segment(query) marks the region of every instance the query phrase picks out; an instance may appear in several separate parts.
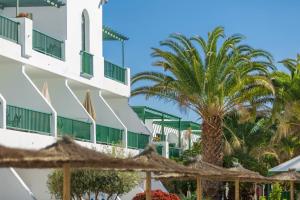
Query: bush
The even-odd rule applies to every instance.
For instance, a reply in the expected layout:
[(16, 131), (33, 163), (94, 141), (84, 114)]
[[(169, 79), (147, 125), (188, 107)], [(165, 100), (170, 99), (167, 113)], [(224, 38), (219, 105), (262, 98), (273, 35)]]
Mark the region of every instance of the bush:
[(262, 196), (258, 199), (261, 200), (266, 200), (266, 197), (264, 196)]
[[(166, 193), (160, 190), (155, 190), (150, 192), (152, 193), (151, 194), (152, 200), (180, 200), (180, 199), (177, 195), (173, 194)], [(144, 200), (146, 199), (146, 195), (144, 191), (143, 193), (139, 193), (132, 199), (135, 200)]]
[(270, 200), (281, 200), (282, 188), (280, 184), (279, 183), (275, 183), (273, 186), (272, 191), (270, 194)]

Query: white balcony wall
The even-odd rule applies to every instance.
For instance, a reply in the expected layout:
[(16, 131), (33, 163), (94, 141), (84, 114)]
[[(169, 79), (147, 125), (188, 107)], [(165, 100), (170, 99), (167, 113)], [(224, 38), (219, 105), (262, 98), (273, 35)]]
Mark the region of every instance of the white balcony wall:
[(80, 121), (93, 123), (92, 124), (91, 129), (91, 140), (94, 141), (95, 131), (94, 125), (95, 125), (94, 121), (82, 105), (73, 92), (69, 87), (68, 82), (66, 79), (62, 78), (49, 78), (42, 77), (42, 76), (38, 78), (34, 76), (33, 76), (32, 80), (33, 80), (40, 90), (42, 90), (44, 83), (47, 82), (50, 96), (51, 100), (51, 104), (57, 112), (57, 116), (63, 117)]
[(37, 199), (43, 200), (52, 199), (51, 196), (51, 195), (47, 187), (47, 185), (48, 175), (54, 171), (53, 169), (15, 169), (18, 174), (26, 184), (30, 190), (34, 195), (36, 198)]
[(105, 99), (108, 103), (113, 109), (116, 114), (118, 115), (129, 131), (131, 131), (137, 133), (141, 133), (152, 136), (151, 135), (151, 133), (147, 128), (141, 121), (139, 118), (129, 105), (128, 103), (128, 99), (126, 98), (120, 98), (122, 97), (114, 98), (104, 97)]
[(7, 105), (10, 105), (47, 113), (52, 113), (51, 126), (51, 133), (55, 134), (56, 129), (55, 128), (55, 118), (56, 114), (52, 107), (47, 102), (40, 92), (31, 81), (25, 72), (24, 66), (18, 65), (16, 64), (0, 63), (0, 70), (6, 73), (0, 73), (0, 92), (6, 100)]
[[(20, 12), (32, 13), (33, 19), (33, 28), (44, 33), (53, 37), (59, 40), (63, 40), (63, 41), (67, 39), (67, 11), (66, 6), (63, 6), (59, 8), (53, 7), (20, 7)], [(0, 14), (11, 18), (15, 18), (16, 14), (16, 8), (6, 8), (2, 10), (0, 10)]]
[[(96, 124), (97, 124), (114, 128), (120, 129), (124, 129), (126, 128), (122, 123), (118, 117), (113, 112), (102, 97), (99, 91), (100, 90), (90, 90), (91, 97), (92, 101), (96, 114), (96, 121), (95, 119)], [(73, 88), (71, 83), (70, 85), (74, 92), (77, 96), (79, 98), (80, 102), (84, 102), (85, 97), (86, 95), (87, 89), (77, 88), (75, 85)]]
[(15, 199), (29, 200), (33, 200), (37, 199), (35, 197), (28, 187), (14, 170), (15, 169), (7, 168), (4, 168), (0, 169), (0, 175), (2, 182), (0, 185), (0, 198), (4, 200), (8, 199), (17, 200)]
[(5, 130), (6, 126), (6, 100), (4, 98), (1, 94), (0, 92), (0, 128), (4, 128)]

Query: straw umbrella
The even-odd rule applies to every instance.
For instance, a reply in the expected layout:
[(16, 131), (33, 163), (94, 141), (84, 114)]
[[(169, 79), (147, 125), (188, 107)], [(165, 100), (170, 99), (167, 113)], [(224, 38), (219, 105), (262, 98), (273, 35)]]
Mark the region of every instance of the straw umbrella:
[(41, 92), (42, 94), (48, 102), (49, 103), (51, 103), (51, 98), (50, 97), (49, 90), (47, 82), (44, 82), (43, 87)]
[(0, 167), (32, 168), (63, 168), (64, 177), (63, 198), (65, 200), (70, 200), (70, 168), (81, 168), (85, 167), (92, 168), (100, 168), (106, 170), (120, 170), (133, 171), (131, 170), (140, 171), (147, 171), (147, 169), (153, 169), (154, 167), (151, 163), (147, 163), (147, 165), (143, 163), (138, 163), (131, 159), (124, 159), (114, 158), (102, 153), (97, 152), (94, 150), (83, 147), (77, 144), (72, 140), (68, 138), (64, 137), (63, 139), (45, 148), (38, 151), (11, 148), (0, 146)]
[(235, 200), (239, 200), (240, 198), (240, 182), (246, 182), (250, 181), (255, 183), (255, 197), (256, 195), (256, 183), (259, 182), (267, 182), (272, 181), (269, 179), (261, 175), (257, 172), (252, 171), (245, 168), (242, 165), (238, 164), (236, 166), (228, 169), (230, 171), (236, 173), (235, 180), (234, 179), (235, 185)]
[(193, 176), (204, 176), (209, 174), (203, 170), (198, 170), (186, 167), (177, 163), (174, 161), (163, 157), (159, 155), (154, 147), (155, 146), (148, 146), (143, 152), (133, 158), (133, 160), (138, 161), (136, 162), (147, 164), (145, 165), (150, 165), (150, 164), (154, 165), (154, 168), (146, 172), (146, 200), (151, 200), (151, 172), (149, 171), (156, 172), (161, 172), (175, 174), (181, 174), (188, 177)]
[(92, 102), (90, 91), (88, 90), (86, 93), (85, 99), (84, 100), (83, 105), (87, 111), (91, 116), (94, 119), (96, 119), (96, 113), (93, 105)]
[(273, 179), (279, 181), (289, 181), (290, 183), (290, 196), (291, 200), (294, 200), (294, 183), (296, 182), (300, 182), (300, 173), (296, 172), (296, 170), (295, 169), (291, 169), (287, 172), (285, 172), (272, 176)]
[(202, 200), (203, 189), (202, 186), (202, 179), (205, 180), (211, 179), (221, 181), (219, 180), (223, 180), (232, 179), (236, 174), (226, 169), (203, 161), (199, 155), (198, 157), (194, 158), (193, 158), (188, 162), (187, 167), (192, 168), (190, 169), (196, 170), (200, 172), (206, 172), (199, 175), (192, 175), (173, 173), (163, 174), (161, 175), (157, 175), (153, 178), (160, 179), (171, 179), (169, 178), (176, 179), (183, 179), (181, 180), (188, 179), (196, 179), (197, 186), (196, 190), (197, 196), (197, 200)]

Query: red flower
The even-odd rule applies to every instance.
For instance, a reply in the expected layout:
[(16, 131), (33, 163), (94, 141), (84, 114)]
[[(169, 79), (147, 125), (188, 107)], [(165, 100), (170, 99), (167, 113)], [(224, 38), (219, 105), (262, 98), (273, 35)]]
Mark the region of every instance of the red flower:
[[(166, 193), (160, 190), (155, 190), (151, 191), (151, 194), (152, 200), (180, 200), (180, 199), (177, 195), (173, 194)], [(145, 200), (146, 198), (145, 192), (141, 193), (136, 194), (136, 196), (131, 200)]]

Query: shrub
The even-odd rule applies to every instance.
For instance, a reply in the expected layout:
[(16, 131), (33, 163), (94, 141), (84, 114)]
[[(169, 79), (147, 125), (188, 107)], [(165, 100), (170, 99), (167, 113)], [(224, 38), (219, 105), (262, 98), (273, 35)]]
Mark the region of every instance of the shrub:
[(282, 188), (279, 183), (275, 183), (273, 186), (272, 191), (270, 194), (270, 200), (281, 200)]
[[(151, 194), (152, 200), (180, 200), (180, 199), (177, 195), (173, 194), (166, 193), (160, 190), (155, 190), (150, 192), (152, 193)], [(143, 193), (139, 193), (132, 199), (135, 200), (144, 200), (146, 199), (146, 195), (144, 191)]]
[(262, 196), (258, 199), (261, 200), (266, 200), (266, 197), (264, 196)]

